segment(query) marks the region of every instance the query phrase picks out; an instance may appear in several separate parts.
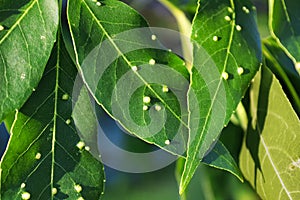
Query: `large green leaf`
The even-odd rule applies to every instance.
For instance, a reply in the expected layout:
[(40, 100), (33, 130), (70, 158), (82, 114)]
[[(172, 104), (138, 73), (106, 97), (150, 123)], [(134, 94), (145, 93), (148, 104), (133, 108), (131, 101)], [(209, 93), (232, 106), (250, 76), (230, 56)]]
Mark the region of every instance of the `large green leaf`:
[(300, 25), (299, 27), (300, 21), (300, 14), (298, 9), (300, 5), (298, 0), (269, 0), (269, 25), (271, 34), (276, 40), (281, 47), (285, 52), (292, 60), (294, 62), (294, 66), (300, 75)]
[(192, 25), (192, 38), (194, 41), (194, 61), (192, 71), (191, 86), (188, 97), (189, 113), (189, 126), (190, 130), (187, 157), (180, 185), (180, 192), (182, 193), (191, 179), (200, 161), (216, 141), (222, 129), (229, 121), (231, 116), (244, 94), (251, 80), (257, 71), (261, 61), (261, 54), (260, 39), (255, 20), (255, 13), (254, 8), (249, 1), (240, 1), (211, 0), (207, 1), (198, 1), (198, 9)]
[[(73, 118), (87, 113), (89, 104), (82, 105), (78, 105), (79, 100), (74, 108), (81, 106), (82, 110), (76, 109), (72, 110), (72, 102), (76, 100), (71, 97), (74, 81), (77, 74), (76, 68), (69, 57), (61, 40), (59, 38), (53, 50), (42, 79), (35, 91), (23, 107), (12, 116), (8, 117), (6, 122), (10, 128), (11, 137), (10, 138), (8, 148), (1, 162), (0, 188), (1, 194), (0, 199), (30, 199), (51, 199), (79, 199), (82, 197), (85, 199), (99, 199), (103, 189), (104, 175), (103, 166), (97, 159), (93, 157), (79, 137), (74, 122), (80, 123), (80, 120)], [(89, 99), (88, 93), (82, 93), (77, 99), (85, 98)], [(86, 124), (85, 132), (90, 127)], [(84, 127), (83, 123), (78, 127)]]
[(24, 0), (15, 2), (8, 0), (0, 0), (0, 77), (0, 122), (4, 119), (6, 115), (22, 106), (37, 85), (41, 78), (48, 59), (55, 41), (58, 24), (58, 4), (56, 0), (52, 1), (42, 0)]
[(252, 122), (248, 127), (247, 136), (246, 134), (240, 157), (240, 165), (243, 173), (260, 196), (264, 199), (300, 199), (300, 186), (299, 182), (300, 178), (300, 138), (300, 126), (299, 119), (292, 108), (281, 87), (280, 83), (270, 71), (264, 66), (261, 73), (257, 74), (251, 89), (251, 108)]
[(130, 132), (148, 142), (153, 143), (169, 151), (180, 155), (185, 152), (187, 132), (187, 118), (186, 95), (189, 83), (188, 79), (189, 75), (182, 60), (174, 54), (166, 50), (161, 46), (149, 29), (134, 29), (148, 26), (146, 21), (134, 10), (121, 2), (111, 0), (96, 2), (85, 0), (68, 1), (67, 11), (77, 64), (90, 91), (97, 101), (107, 112)]

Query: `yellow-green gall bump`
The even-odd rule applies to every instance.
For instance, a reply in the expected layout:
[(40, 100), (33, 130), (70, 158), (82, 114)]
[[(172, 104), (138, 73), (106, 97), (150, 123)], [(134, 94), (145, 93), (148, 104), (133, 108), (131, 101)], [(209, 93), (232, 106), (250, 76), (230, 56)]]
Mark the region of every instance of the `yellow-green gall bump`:
[(237, 71), (239, 75), (242, 75), (244, 73), (244, 69), (242, 67), (238, 67)]
[(143, 98), (143, 102), (146, 103), (150, 103), (151, 102), (151, 98), (148, 96), (144, 96)]
[(21, 196), (23, 200), (29, 200), (31, 196), (29, 192), (23, 192)]
[(222, 72), (222, 78), (225, 80), (227, 80), (229, 77), (228, 73), (226, 72)]

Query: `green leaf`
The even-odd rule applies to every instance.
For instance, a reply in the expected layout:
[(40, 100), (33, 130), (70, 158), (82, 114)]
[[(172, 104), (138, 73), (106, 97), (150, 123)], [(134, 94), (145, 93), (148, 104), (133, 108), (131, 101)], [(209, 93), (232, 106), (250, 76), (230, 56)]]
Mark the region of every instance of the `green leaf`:
[[(103, 165), (97, 159), (93, 157), (79, 137), (74, 121), (79, 122), (70, 116), (78, 116), (80, 113), (72, 114), (72, 102), (76, 103), (75, 99), (71, 98), (70, 94), (72, 93), (74, 81), (77, 75), (77, 71), (68, 54), (60, 38), (59, 38), (53, 50), (42, 79), (38, 86), (24, 106), (12, 116), (7, 118), (6, 123), (12, 127), (10, 131), (11, 135), (8, 148), (1, 162), (0, 189), (2, 199), (29, 199), (24, 197), (30, 195), (30, 199), (78, 199), (81, 195), (84, 199), (99, 199), (103, 191), (104, 179)], [(83, 109), (79, 112), (84, 112), (89, 109)], [(84, 98), (90, 98), (86, 94)]]
[(294, 66), (300, 75), (300, 30), (299, 26), (300, 20), (300, 14), (298, 10), (299, 6), (299, 1), (295, 0), (269, 0), (269, 26), (272, 36), (277, 42), (294, 63)]
[(148, 28), (140, 29), (147, 26), (146, 21), (133, 9), (121, 2), (108, 0), (99, 2), (74, 0), (68, 2), (67, 13), (73, 42), (77, 65), (82, 73), (84, 81), (97, 102), (116, 120), (131, 133), (148, 142), (163, 148), (170, 152), (181, 155), (186, 151), (187, 125), (187, 116), (186, 95), (189, 83), (189, 74), (185, 67), (184, 61), (163, 47)]
[(180, 187), (180, 194), (184, 191), (204, 155), (210, 150), (216, 141), (224, 125), (228, 123), (232, 114), (243, 96), (251, 80), (254, 76), (258, 69), (261, 61), (261, 48), (260, 39), (255, 20), (255, 10), (249, 1), (239, 1), (211, 0), (209, 1), (198, 1), (199, 6), (192, 25), (192, 38), (194, 41), (194, 61), (192, 70), (191, 87), (188, 94), (189, 116), (189, 125), (190, 131), (186, 163), (182, 177)]
[(300, 115), (300, 98), (298, 94), (300, 94), (300, 87), (298, 87), (300, 84), (300, 76), (296, 70), (293, 62), (285, 53), (282, 49), (272, 37), (269, 38), (264, 40), (263, 45), (263, 53), (266, 59), (266, 65), (269, 67), (279, 80), (283, 86), (283, 88), (287, 88), (285, 90), (296, 112)]
[(212, 150), (212, 151), (202, 159), (202, 162), (212, 167), (224, 170), (229, 172), (236, 176), (239, 180), (243, 182), (243, 176), (240, 170), (235, 161), (232, 157), (230, 153), (222, 143), (223, 142), (218, 141)]
[(33, 89), (37, 86), (41, 78), (48, 59), (55, 41), (58, 24), (58, 5), (57, 1), (38, 0), (24, 0), (16, 2), (13, 2), (9, 0), (0, 0), (0, 77), (0, 122), (10, 113), (21, 107), (31, 94)]
[[(131, 133), (148, 142), (156, 145), (170, 152), (181, 156), (186, 150), (187, 126), (186, 122), (187, 120), (186, 95), (188, 87), (188, 73), (184, 66), (184, 62), (173, 54), (167, 51), (163, 51), (159, 43), (150, 40), (153, 36), (150, 30), (146, 29), (138, 29), (138, 31), (131, 31), (132, 29), (142, 27), (147, 25), (143, 18), (137, 13), (129, 7), (118, 1), (104, 1), (97, 5), (95, 2), (89, 1), (70, 1), (68, 5), (68, 16), (71, 33), (76, 54), (77, 65), (82, 72), (84, 80), (97, 102), (104, 107), (105, 110)], [(225, 155), (230, 157), (226, 159), (234, 161), (229, 154)], [(154, 59), (156, 65), (150, 64)], [(226, 166), (218, 166), (218, 168), (226, 168)], [(144, 102), (144, 97), (150, 97)], [(118, 91), (117, 96), (113, 91)], [(115, 14), (122, 17), (114, 17)], [(161, 110), (156, 109), (158, 105)], [(145, 111), (143, 106), (147, 106)], [(101, 42), (101, 48), (98, 46)], [(121, 111), (119, 113), (113, 110)], [(164, 124), (160, 123), (166, 120)], [(233, 172), (235, 175), (239, 172)]]
[(292, 108), (278, 81), (268, 68), (263, 67), (261, 73), (257, 74), (251, 89), (250, 97), (252, 102), (251, 106), (252, 124), (248, 126), (248, 131), (246, 135), (240, 156), (240, 166), (245, 177), (251, 184), (259, 195), (264, 199), (300, 199), (300, 186), (299, 182), (300, 176), (300, 131), (300, 126), (299, 119)]

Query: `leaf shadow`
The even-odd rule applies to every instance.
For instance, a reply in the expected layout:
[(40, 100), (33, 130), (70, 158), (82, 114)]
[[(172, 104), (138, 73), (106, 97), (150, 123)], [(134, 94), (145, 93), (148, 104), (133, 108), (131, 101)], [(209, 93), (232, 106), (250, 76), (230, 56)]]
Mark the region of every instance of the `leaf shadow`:
[(270, 89), (273, 77), (271, 73), (264, 73), (265, 69), (262, 66), (261, 73), (261, 77), (260, 81), (259, 92), (257, 102), (257, 108), (256, 112), (252, 118), (255, 122), (255, 123), (254, 127), (250, 122), (248, 125), (246, 136), (246, 146), (249, 151), (252, 158), (255, 164), (254, 173), (254, 186), (256, 189), (257, 183), (257, 176), (258, 170), (259, 170), (262, 176), (263, 180), (265, 180), (263, 172), (261, 166), (259, 155), (259, 147), (261, 140), (261, 134), (264, 127), (268, 108), (269, 96)]

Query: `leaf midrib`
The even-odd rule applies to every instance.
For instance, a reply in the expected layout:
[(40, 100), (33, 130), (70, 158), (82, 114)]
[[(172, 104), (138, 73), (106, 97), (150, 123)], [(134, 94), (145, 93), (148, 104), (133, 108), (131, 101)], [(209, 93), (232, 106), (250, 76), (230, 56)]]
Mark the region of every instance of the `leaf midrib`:
[[(81, 0), (82, 4), (83, 2), (85, 6), (97, 24), (103, 32), (108, 39), (112, 44), (119, 54), (122, 57), (129, 67), (133, 67), (133, 66), (127, 58), (118, 47), (110, 36), (109, 34), (102, 25), (98, 19), (94, 14), (88, 5), (85, 1), (86, 0)], [(150, 86), (148, 82), (145, 81), (141, 75), (137, 72), (134, 73), (140, 78), (140, 79), (149, 89), (166, 107), (175, 117), (176, 119), (186, 127), (188, 127), (188, 125), (175, 113), (161, 97), (158, 93), (156, 93), (154, 89)], [(78, 58), (78, 54), (76, 48), (74, 37), (72, 31), (70, 31), (73, 42), (74, 49), (76, 57), (76, 61), (79, 68), (81, 69)], [(94, 98), (99, 105), (103, 105), (102, 103), (97, 100), (92, 92), (91, 93), (94, 97)], [(84, 80), (85, 84), (87, 82)], [(111, 117), (115, 119), (112, 115)], [(84, 78), (83, 76), (83, 79), (86, 79)]]
[[(205, 128), (207, 125), (209, 116), (211, 112), (217, 95), (221, 85), (222, 81), (222, 76), (220, 76), (219, 82), (215, 93), (212, 100), (212, 104), (210, 105), (208, 113), (205, 118), (205, 122), (200, 135), (199, 140), (199, 141), (196, 146), (196, 149), (198, 149), (201, 143), (201, 140), (203, 136), (205, 129)], [(221, 71), (225, 71), (230, 53), (230, 49), (231, 49), (234, 32), (235, 25), (235, 12), (233, 12), (232, 15), (232, 19), (233, 23), (231, 25), (231, 31), (229, 39), (229, 43), (227, 47), (227, 49), (226, 56), (224, 61), (223, 70)], [(231, 6), (233, 10), (235, 10), (235, 6), (233, 0), (230, 0)], [(196, 157), (197, 153), (194, 153), (192, 157), (192, 161), (194, 161)], [(200, 0), (198, 0), (199, 4), (200, 7)], [(188, 155), (190, 151), (187, 151), (187, 153)], [(189, 109), (189, 113), (191, 112)], [(192, 85), (192, 82), (191, 83)], [(190, 137), (190, 134), (189, 135)]]
[(281, 185), (285, 192), (288, 196), (290, 200), (294, 199), (292, 198), (290, 193), (284, 183), (276, 167), (274, 161), (273, 163), (272, 157), (268, 149), (268, 147), (264, 140), (263, 136), (262, 135), (262, 131), (260, 127), (258, 125), (258, 131), (261, 142), (264, 148), (268, 158), (270, 162), (275, 173), (279, 180)]
[(7, 32), (0, 41), (0, 46), (3, 42), (11, 33), (20, 23), (27, 14), (38, 1), (39, 0), (33, 0), (31, 4), (25, 9), (23, 13), (20, 17)]

